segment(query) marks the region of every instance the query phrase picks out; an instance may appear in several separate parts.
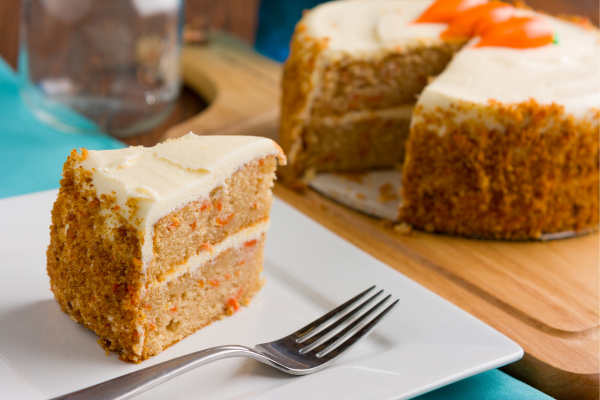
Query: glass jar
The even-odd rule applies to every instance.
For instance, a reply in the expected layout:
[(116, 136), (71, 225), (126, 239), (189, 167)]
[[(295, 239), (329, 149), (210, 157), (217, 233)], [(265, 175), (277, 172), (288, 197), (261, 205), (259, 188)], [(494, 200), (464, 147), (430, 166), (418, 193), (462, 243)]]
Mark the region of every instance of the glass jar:
[(151, 128), (168, 116), (180, 92), (181, 82), (179, 60), (183, 14), (182, 0), (24, 0), (22, 4), (20, 44), (18, 65), (20, 93), (24, 101), (39, 119), (61, 130), (77, 133), (101, 130), (118, 137), (126, 137)]

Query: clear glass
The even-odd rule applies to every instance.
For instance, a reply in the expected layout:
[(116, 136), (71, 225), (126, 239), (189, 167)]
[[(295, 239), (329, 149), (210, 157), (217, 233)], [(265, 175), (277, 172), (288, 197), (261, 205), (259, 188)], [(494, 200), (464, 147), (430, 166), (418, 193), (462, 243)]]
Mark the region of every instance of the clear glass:
[(180, 92), (181, 84), (179, 59), (183, 11), (182, 0), (23, 0), (22, 7), (19, 57), (18, 65), (20, 93), (24, 101), (39, 119), (59, 129), (75, 133), (101, 130), (118, 137), (130, 136), (153, 127), (169, 115)]

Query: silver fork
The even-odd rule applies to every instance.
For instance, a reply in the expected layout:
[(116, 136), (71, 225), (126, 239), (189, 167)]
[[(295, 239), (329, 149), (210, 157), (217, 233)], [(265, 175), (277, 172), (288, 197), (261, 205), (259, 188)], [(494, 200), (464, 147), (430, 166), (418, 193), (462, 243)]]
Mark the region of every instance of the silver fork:
[[(387, 301), (392, 295), (386, 297), (360, 316), (357, 316), (384, 291), (378, 292), (347, 313), (346, 312), (376, 287), (373, 286), (299, 330), (276, 341), (257, 345), (253, 348), (237, 345), (231, 345), (215, 347), (193, 353), (74, 392), (50, 400), (81, 400), (86, 399), (107, 400), (123, 400), (134, 396), (190, 370), (217, 360), (233, 357), (249, 357), (293, 375), (305, 375), (319, 371), (340, 357), (366, 337), (372, 330), (400, 301), (396, 300), (380, 313), (370, 319)], [(318, 331), (322, 327), (339, 317), (335, 322)]]

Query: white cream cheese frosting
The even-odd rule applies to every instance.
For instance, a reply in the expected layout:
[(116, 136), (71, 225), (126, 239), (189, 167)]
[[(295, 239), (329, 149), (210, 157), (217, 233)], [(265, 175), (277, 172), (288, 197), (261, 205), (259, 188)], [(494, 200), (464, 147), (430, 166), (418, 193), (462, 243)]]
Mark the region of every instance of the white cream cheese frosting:
[(475, 47), (480, 38), (475, 38), (459, 51), (444, 71), (422, 91), (417, 104), (428, 110), (437, 107), (445, 108), (457, 100), (486, 105), (490, 99), (507, 104), (521, 103), (533, 99), (540, 104), (547, 105), (554, 103), (565, 107), (565, 112), (577, 118), (585, 118), (591, 109), (600, 109), (600, 51), (598, 31), (590, 29), (549, 16), (524, 10), (516, 10), (520, 16), (535, 14), (549, 22), (557, 35), (559, 43), (533, 48), (522, 49), (503, 47)]
[(403, 1), (393, 0), (374, 1), (357, 0), (353, 1), (335, 1), (324, 3), (312, 9), (302, 21), (306, 28), (306, 35), (318, 39), (328, 39), (326, 52), (328, 56), (332, 56), (336, 53), (363, 57), (367, 58), (375, 56), (386, 50), (391, 51), (408, 46), (441, 43), (440, 34), (446, 28), (446, 24), (430, 23), (413, 23), (433, 2), (428, 0), (407, 0)]
[[(212, 190), (223, 185), (228, 177), (251, 161), (271, 155), (277, 156), (281, 163), (285, 163), (285, 157), (279, 146), (272, 139), (250, 136), (200, 136), (190, 133), (180, 138), (165, 142), (150, 148), (140, 146), (116, 150), (90, 151), (86, 159), (80, 163), (82, 167), (92, 172), (92, 183), (98, 195), (104, 194), (115, 196), (119, 211), (127, 220), (133, 212), (132, 222), (144, 235), (145, 240), (142, 250), (142, 260), (145, 270), (153, 257), (152, 252), (153, 227), (155, 223), (165, 216), (179, 209), (189, 202), (208, 197)], [(129, 199), (134, 199), (138, 209), (131, 209), (128, 203)]]

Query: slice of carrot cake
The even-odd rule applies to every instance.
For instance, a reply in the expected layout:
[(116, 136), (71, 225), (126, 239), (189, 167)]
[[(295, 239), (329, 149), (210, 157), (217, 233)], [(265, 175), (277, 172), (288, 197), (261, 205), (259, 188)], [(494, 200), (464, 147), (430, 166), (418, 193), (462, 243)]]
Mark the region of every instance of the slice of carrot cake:
[(51, 241), (47, 253), (47, 267), (52, 290), (63, 311), (76, 321), (100, 335), (99, 343), (104, 349), (117, 351), (122, 360), (139, 362), (161, 351), (211, 322), (234, 313), (258, 292), (262, 284), (263, 249), (272, 199), (271, 189), (277, 162), (285, 163), (285, 157), (277, 144), (266, 138), (242, 136), (197, 136), (191, 133), (179, 139), (168, 141), (151, 148), (133, 147), (117, 150), (72, 152), (64, 165), (60, 191), (52, 212)]

